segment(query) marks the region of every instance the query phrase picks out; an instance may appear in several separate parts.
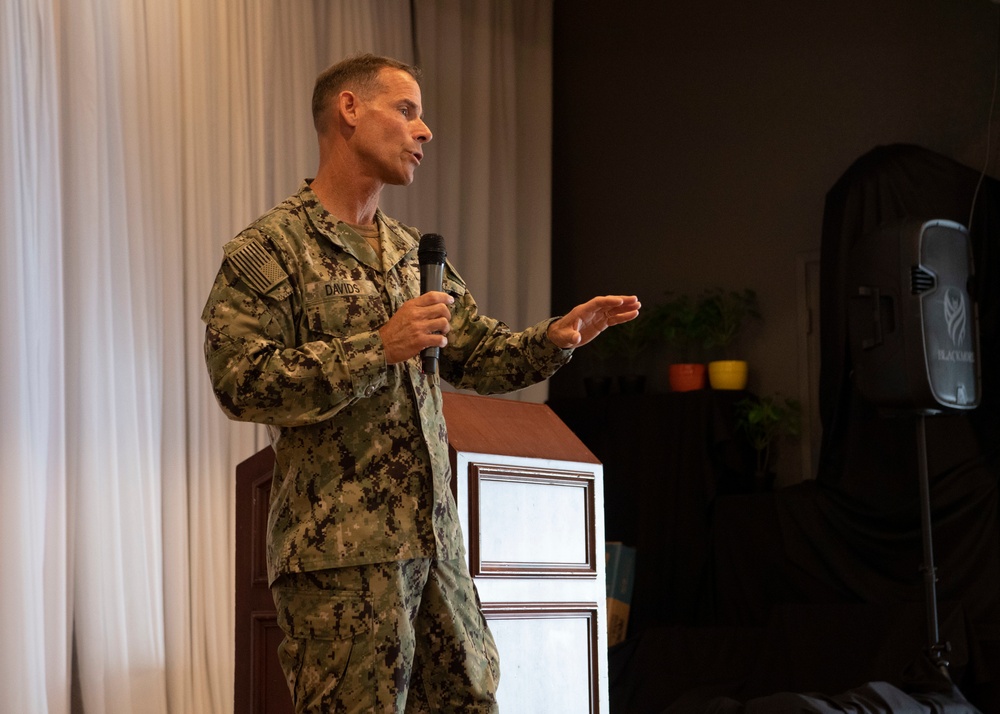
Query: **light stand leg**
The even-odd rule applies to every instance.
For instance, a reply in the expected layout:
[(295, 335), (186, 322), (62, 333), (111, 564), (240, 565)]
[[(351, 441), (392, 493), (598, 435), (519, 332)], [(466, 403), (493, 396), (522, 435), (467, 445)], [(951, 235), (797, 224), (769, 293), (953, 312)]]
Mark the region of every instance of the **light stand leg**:
[(947, 676), (949, 662), (946, 657), (950, 647), (949, 643), (943, 643), (940, 639), (937, 610), (936, 585), (937, 578), (933, 553), (932, 526), (925, 423), (926, 415), (921, 412), (918, 417), (917, 428), (918, 463), (921, 506), (921, 522), (923, 546), (923, 568), (926, 611), (928, 650), (929, 656), (933, 664)]

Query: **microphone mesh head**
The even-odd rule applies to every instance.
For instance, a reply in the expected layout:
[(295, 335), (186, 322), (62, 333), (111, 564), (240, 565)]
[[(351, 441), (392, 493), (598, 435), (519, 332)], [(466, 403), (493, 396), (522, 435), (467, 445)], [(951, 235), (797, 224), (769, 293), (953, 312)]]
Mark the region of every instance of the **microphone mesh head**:
[(423, 234), (420, 240), (418, 250), (418, 259), (420, 264), (433, 264), (438, 263), (443, 264), (447, 254), (445, 249), (444, 240), (441, 235), (434, 233)]

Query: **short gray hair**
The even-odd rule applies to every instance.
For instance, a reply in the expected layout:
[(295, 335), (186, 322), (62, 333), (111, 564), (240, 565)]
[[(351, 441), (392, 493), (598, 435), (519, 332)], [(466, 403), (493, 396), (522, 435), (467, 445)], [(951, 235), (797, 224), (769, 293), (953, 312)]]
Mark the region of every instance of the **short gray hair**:
[(379, 76), (382, 69), (397, 69), (407, 72), (419, 83), (422, 73), (419, 67), (406, 64), (392, 58), (365, 53), (352, 56), (338, 62), (321, 73), (315, 82), (312, 100), (312, 115), (317, 132), (322, 132), (326, 126), (326, 112), (329, 99), (346, 89), (353, 91), (363, 98), (367, 98), (382, 88)]

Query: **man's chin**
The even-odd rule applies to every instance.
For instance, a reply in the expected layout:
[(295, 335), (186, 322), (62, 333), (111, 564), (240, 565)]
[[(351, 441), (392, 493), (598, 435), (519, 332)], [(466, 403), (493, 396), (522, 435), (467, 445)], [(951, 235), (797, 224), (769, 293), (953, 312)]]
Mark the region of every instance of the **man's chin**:
[(408, 171), (404, 170), (397, 173), (393, 173), (385, 172), (381, 177), (383, 185), (399, 186), (403, 187), (408, 186), (413, 182), (415, 173), (414, 171)]

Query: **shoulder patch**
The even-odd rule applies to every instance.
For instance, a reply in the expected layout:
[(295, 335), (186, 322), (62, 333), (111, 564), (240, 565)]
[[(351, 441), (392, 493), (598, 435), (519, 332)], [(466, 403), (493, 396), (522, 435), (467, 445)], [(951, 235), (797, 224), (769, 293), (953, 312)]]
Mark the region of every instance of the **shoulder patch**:
[(255, 290), (262, 294), (266, 294), (288, 278), (287, 274), (281, 267), (273, 256), (255, 239), (251, 239), (227, 255), (233, 267), (240, 276), (244, 280)]

